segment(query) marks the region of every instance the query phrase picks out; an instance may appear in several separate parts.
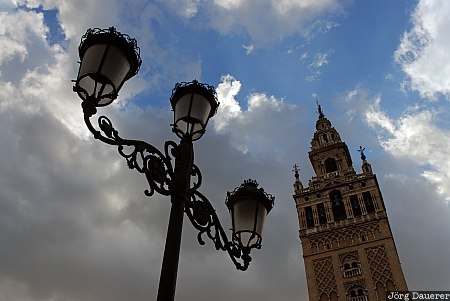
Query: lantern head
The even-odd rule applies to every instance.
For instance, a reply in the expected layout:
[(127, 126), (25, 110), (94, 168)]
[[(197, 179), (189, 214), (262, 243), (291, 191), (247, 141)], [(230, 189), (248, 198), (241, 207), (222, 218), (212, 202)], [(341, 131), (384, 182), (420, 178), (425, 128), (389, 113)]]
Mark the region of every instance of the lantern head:
[(266, 193), (263, 188), (258, 188), (258, 182), (249, 179), (245, 181), (241, 185), (232, 192), (228, 192), (226, 204), (231, 214), (232, 220), (233, 242), (238, 245), (241, 249), (249, 251), (252, 248), (260, 248), (261, 246), (263, 226), (266, 216), (273, 207), (274, 201), (274, 197)]
[(106, 106), (117, 98), (118, 93), (125, 81), (137, 74), (141, 64), (140, 51), (135, 39), (131, 38), (127, 35), (119, 33), (113, 26), (108, 29), (89, 29), (82, 38), (79, 46), (80, 66), (73, 90), (78, 93), (79, 97), (84, 101), (88, 101), (94, 107)]
[(195, 80), (188, 83), (177, 83), (172, 92), (170, 100), (174, 114), (174, 119), (173, 130), (177, 136), (183, 139), (187, 137), (193, 141), (201, 138), (205, 131), (206, 126), (210, 118), (215, 115), (216, 112), (219, 105), (214, 87), (200, 83)]

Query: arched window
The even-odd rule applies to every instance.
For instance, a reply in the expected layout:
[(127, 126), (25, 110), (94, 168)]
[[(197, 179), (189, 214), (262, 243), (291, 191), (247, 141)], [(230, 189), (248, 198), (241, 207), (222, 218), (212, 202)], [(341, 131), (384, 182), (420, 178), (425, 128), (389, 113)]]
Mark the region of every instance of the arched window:
[(306, 217), (307, 228), (313, 228), (315, 226), (314, 221), (313, 213), (312, 210), (311, 206), (307, 206), (309, 207), (305, 207), (305, 211)]
[(342, 260), (341, 271), (342, 269), (343, 278), (349, 278), (361, 275), (361, 269), (360, 264), (356, 256), (352, 254), (347, 254)]
[(367, 213), (370, 213), (375, 212), (375, 209), (371, 194), (370, 192), (364, 192), (363, 195), (363, 197)]
[(325, 167), (326, 173), (328, 173), (333, 172), (338, 170), (336, 160), (333, 158), (327, 158), (324, 163), (325, 163)]
[(396, 288), (394, 284), (391, 280), (388, 280), (386, 283), (386, 290), (389, 291), (396, 291)]
[(351, 195), (350, 198), (351, 205), (352, 207), (353, 215), (356, 217), (361, 215), (362, 214), (361, 209), (357, 195)]
[(333, 290), (330, 294), (330, 301), (338, 301), (338, 297), (336, 292), (334, 291)]
[(378, 282), (376, 286), (376, 291), (378, 299), (379, 300), (386, 300), (386, 291), (384, 287), (381, 283), (382, 282)]
[(341, 193), (337, 190), (334, 190), (329, 194), (331, 206), (335, 222), (340, 220), (348, 218), (347, 217), (345, 208)]
[(348, 292), (349, 300), (352, 301), (368, 301), (367, 294), (367, 293), (364, 287), (357, 285), (359, 286), (354, 286), (350, 288)]
[(318, 205), (317, 203), (317, 209), (319, 221), (320, 224), (325, 224), (327, 223), (327, 219), (324, 205), (323, 203), (319, 203)]

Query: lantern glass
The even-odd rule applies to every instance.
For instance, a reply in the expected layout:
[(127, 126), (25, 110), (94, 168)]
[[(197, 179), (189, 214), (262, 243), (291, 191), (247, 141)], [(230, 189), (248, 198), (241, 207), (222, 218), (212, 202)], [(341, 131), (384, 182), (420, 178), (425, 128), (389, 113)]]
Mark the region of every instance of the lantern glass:
[(210, 86), (202, 84), (194, 80), (193, 82), (187, 83), (176, 84), (171, 97), (171, 102), (174, 113), (174, 119), (173, 130), (180, 138), (189, 137), (193, 140), (199, 139), (205, 131), (206, 126), (210, 117), (214, 115), (217, 109), (218, 105), (214, 88)]
[(83, 37), (79, 49), (79, 53), (81, 62), (77, 78), (74, 89), (82, 100), (87, 101), (95, 106), (104, 106), (109, 104), (117, 97), (118, 93), (125, 81), (134, 76), (138, 72), (141, 62), (139, 51), (135, 40), (126, 35), (117, 32), (113, 26), (107, 30), (101, 29), (89, 29)]
[(102, 106), (109, 104), (113, 101), (124, 82), (131, 66), (127, 58), (118, 47), (113, 45), (99, 44), (95, 44), (88, 48), (85, 53), (82, 60), (78, 76), (78, 86), (83, 90), (79, 95), (83, 100), (92, 95), (98, 100), (97, 105)]
[(255, 181), (250, 179), (245, 181), (232, 192), (228, 192), (227, 197), (225, 202), (231, 214), (232, 222), (232, 230), (233, 242), (244, 251), (248, 253), (251, 248), (261, 248), (263, 226), (267, 215), (272, 208), (274, 203), (274, 197), (266, 193), (263, 188), (258, 188), (258, 183)]
[(211, 105), (207, 99), (203, 95), (193, 93), (185, 95), (179, 98), (175, 106), (174, 112), (175, 124), (178, 129), (185, 135), (186, 134), (191, 135), (193, 140), (200, 138), (208, 120), (209, 115), (211, 111)]
[(261, 204), (259, 200), (251, 199), (243, 199), (239, 200), (236, 200), (232, 209), (233, 231), (235, 237), (243, 247), (250, 247), (260, 244), (264, 223), (267, 212), (266, 208)]

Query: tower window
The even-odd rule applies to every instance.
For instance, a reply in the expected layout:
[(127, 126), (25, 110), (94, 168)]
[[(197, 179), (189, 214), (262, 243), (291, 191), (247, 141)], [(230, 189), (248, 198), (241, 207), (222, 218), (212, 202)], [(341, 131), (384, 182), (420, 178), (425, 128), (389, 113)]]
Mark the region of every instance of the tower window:
[(374, 204), (370, 192), (364, 192), (363, 195), (364, 202), (366, 209), (367, 213), (370, 213), (375, 212)]
[(349, 278), (361, 275), (361, 267), (360, 263), (357, 259), (353, 254), (348, 254), (350, 255), (345, 256), (342, 262), (342, 264), (341, 269), (343, 274), (343, 278)]
[(324, 163), (325, 163), (325, 169), (327, 173), (333, 172), (338, 170), (336, 160), (333, 158), (327, 158)]
[(359, 202), (357, 195), (351, 195), (350, 198), (350, 200), (352, 208), (353, 214), (355, 217), (360, 216), (362, 214)]
[(355, 286), (351, 288), (350, 288), (348, 296), (350, 301), (366, 301), (368, 300), (366, 290), (361, 286)]
[(324, 205), (323, 203), (319, 203), (317, 206), (318, 215), (319, 219), (319, 223), (321, 224), (325, 224), (327, 223), (327, 219)]
[(341, 193), (337, 190), (333, 190), (330, 194), (330, 200), (333, 214), (335, 222), (336, 221), (348, 218), (347, 217), (346, 212)]
[(309, 207), (305, 207), (305, 211), (307, 227), (309, 228), (313, 228), (315, 225), (314, 226), (314, 221), (313, 214), (311, 206), (307, 206)]

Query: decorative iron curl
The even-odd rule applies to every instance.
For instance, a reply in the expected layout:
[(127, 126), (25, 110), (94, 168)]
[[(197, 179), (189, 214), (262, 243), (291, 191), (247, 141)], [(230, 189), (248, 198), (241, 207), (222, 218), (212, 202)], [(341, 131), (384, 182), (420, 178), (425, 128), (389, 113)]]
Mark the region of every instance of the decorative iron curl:
[[(155, 191), (166, 196), (170, 195), (172, 191), (171, 185), (174, 173), (171, 161), (171, 153), (173, 157), (174, 150), (177, 146), (175, 142), (171, 141), (166, 142), (164, 148), (164, 154), (153, 146), (146, 142), (135, 140), (124, 139), (119, 136), (118, 131), (114, 129), (111, 121), (105, 116), (98, 117), (98, 125), (100, 131), (95, 128), (91, 123), (89, 114), (85, 113), (85, 122), (88, 128), (93, 133), (94, 138), (111, 145), (117, 145), (119, 154), (126, 159), (129, 168), (134, 169), (141, 173), (145, 174), (149, 185), (149, 189), (145, 190), (144, 194), (149, 197), (153, 195)], [(127, 152), (126, 147), (133, 148)]]
[(202, 176), (200, 170), (197, 165), (193, 163), (192, 165), (191, 174), (192, 177), (196, 177), (197, 180), (195, 181), (191, 181), (193, 182), (191, 190), (196, 191), (201, 186), (202, 182)]
[(185, 205), (185, 212), (192, 224), (199, 232), (197, 236), (198, 242), (202, 245), (206, 244), (203, 237), (206, 234), (213, 242), (216, 249), (226, 251), (238, 270), (246, 271), (252, 259), (249, 254), (251, 250), (242, 249), (235, 243), (229, 240), (225, 232), (213, 207), (210, 202), (203, 194), (196, 190), (191, 190), (191, 194), (187, 199)]

